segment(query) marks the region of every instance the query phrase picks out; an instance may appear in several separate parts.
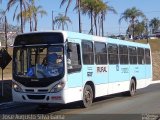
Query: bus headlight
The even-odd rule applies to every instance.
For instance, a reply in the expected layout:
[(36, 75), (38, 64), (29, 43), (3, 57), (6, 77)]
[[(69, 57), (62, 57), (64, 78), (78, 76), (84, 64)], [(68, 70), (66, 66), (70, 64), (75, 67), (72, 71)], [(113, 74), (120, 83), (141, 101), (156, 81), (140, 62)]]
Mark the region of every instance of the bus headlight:
[(13, 82), (12, 84), (12, 88), (17, 92), (23, 92), (22, 88), (17, 84)]
[(59, 92), (60, 91), (64, 88), (65, 84), (66, 83), (62, 81), (60, 82), (53, 87), (50, 92), (53, 93)]

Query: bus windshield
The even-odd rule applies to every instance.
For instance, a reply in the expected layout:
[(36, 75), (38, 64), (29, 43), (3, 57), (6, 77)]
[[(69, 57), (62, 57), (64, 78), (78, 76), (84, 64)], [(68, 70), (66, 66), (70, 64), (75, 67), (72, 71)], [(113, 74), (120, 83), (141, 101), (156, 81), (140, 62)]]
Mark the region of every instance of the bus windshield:
[(63, 46), (37, 46), (33, 47), (33, 46), (31, 47), (19, 47), (15, 48), (14, 55), (15, 56), (14, 61), (14, 69), (13, 67), (14, 72), (13, 72), (15, 76), (19, 77), (30, 78), (44, 78), (55, 77), (63, 74), (64, 72), (64, 57)]

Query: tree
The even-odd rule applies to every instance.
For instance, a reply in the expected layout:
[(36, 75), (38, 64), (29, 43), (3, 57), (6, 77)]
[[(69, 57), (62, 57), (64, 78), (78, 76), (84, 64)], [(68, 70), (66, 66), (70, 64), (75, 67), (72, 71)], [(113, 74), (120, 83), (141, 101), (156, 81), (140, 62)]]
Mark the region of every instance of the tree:
[(102, 31), (102, 36), (104, 36), (104, 25), (105, 17), (108, 12), (113, 12), (111, 13), (117, 14), (116, 10), (111, 6), (109, 6), (107, 2), (103, 4), (105, 5), (102, 6), (104, 6), (101, 11), (101, 17)]
[[(33, 20), (34, 22), (34, 30), (37, 31), (38, 18), (36, 17), (40, 14), (42, 18), (44, 16), (42, 15), (47, 15), (47, 12), (44, 10), (43, 10), (42, 6), (35, 6), (34, 3), (30, 6), (29, 6), (27, 10), (22, 11), (22, 16), (24, 20), (24, 24), (28, 21), (29, 21), (30, 27), (30, 31), (33, 31)], [(17, 20), (19, 21), (21, 13), (20, 12), (17, 16)]]
[[(33, 31), (33, 19), (32, 21), (33, 17), (33, 8), (31, 5), (26, 11), (22, 11), (22, 15), (24, 22), (24, 27), (27, 21), (28, 23), (29, 21), (30, 27), (30, 31)], [(19, 23), (19, 21), (21, 17), (21, 13), (20, 12), (17, 16), (17, 20)]]
[(140, 22), (138, 22), (135, 26), (135, 36), (141, 36), (145, 34), (146, 32), (145, 26), (146, 26), (144, 21)]
[(152, 29), (152, 33), (154, 34), (159, 28), (160, 26), (160, 22), (159, 18), (155, 18), (151, 19), (151, 20), (149, 24), (149, 25)]
[(91, 26), (90, 24), (91, 27), (89, 33), (91, 33), (93, 36), (93, 11), (95, 6), (95, 2), (98, 0), (82, 0), (81, 4), (81, 8), (82, 14), (88, 14), (89, 18), (90, 16), (91, 22)]
[(40, 6), (35, 7), (34, 5), (33, 7), (33, 11), (34, 23), (35, 25), (34, 30), (37, 31), (38, 21), (37, 15), (38, 16), (39, 14), (42, 18), (44, 15), (47, 15), (47, 13), (44, 9), (43, 11), (43, 7), (39, 5)]
[(7, 21), (6, 12), (2, 10), (0, 10), (0, 22), (3, 27), (3, 29), (5, 37), (5, 46), (7, 51), (7, 39), (8, 41), (7, 34), (7, 29), (8, 25)]
[(72, 23), (69, 17), (68, 17), (64, 15), (60, 14), (55, 18), (54, 23), (57, 24), (58, 29), (60, 29), (61, 26), (63, 31), (65, 26), (66, 26), (68, 30), (68, 23)]
[(18, 3), (18, 6), (17, 4), (15, 11), (14, 12), (13, 21), (14, 19), (15, 18), (18, 7), (20, 7), (20, 11), (21, 15), (20, 14), (21, 18), (20, 16), (21, 20), (21, 31), (23, 34), (23, 25), (24, 27), (23, 22), (23, 18), (22, 11), (27, 9), (30, 5), (31, 2), (35, 0), (9, 0), (8, 4), (7, 5), (7, 10), (11, 10), (9, 9), (14, 6), (14, 5)]
[(97, 20), (102, 9), (104, 9), (105, 6), (101, 0), (81, 0), (81, 10), (83, 14), (88, 14), (91, 19), (91, 29), (89, 33), (93, 34), (93, 21), (94, 19), (95, 32), (97, 36)]
[[(80, 12), (81, 6), (81, 0), (76, 0), (76, 4), (75, 8), (78, 7), (78, 12), (79, 26), (79, 32), (81, 33), (82, 32), (81, 19), (81, 10)], [(61, 8), (67, 1), (67, 6), (65, 12), (65, 17), (67, 15), (68, 9), (70, 6), (72, 2), (72, 0), (62, 0), (60, 6)]]
[(135, 7), (134, 7), (130, 9), (126, 9), (122, 14), (119, 20), (119, 22), (120, 24), (122, 20), (129, 21), (130, 23), (131, 28), (132, 26), (133, 31), (132, 35), (134, 39), (134, 34), (135, 24), (139, 17), (145, 18), (145, 16), (143, 12), (139, 10)]
[(91, 28), (89, 33), (93, 34), (93, 21), (94, 19), (94, 24), (96, 31), (96, 36), (97, 34), (97, 28), (98, 30), (97, 24), (97, 20), (99, 24), (99, 35), (100, 33), (100, 29), (102, 32), (102, 36), (104, 36), (104, 25), (103, 23), (105, 19), (105, 15), (106, 15), (108, 11), (110, 11), (114, 13), (116, 13), (116, 12), (113, 7), (109, 6), (107, 2), (104, 3), (102, 0), (81, 0), (81, 10), (83, 14), (88, 14), (88, 15), (91, 19)]

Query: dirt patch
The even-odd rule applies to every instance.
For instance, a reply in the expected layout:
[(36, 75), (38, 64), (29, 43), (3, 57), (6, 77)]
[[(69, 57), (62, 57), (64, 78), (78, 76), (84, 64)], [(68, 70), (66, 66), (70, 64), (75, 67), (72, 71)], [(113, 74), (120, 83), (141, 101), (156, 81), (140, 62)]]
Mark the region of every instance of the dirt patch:
[(152, 53), (152, 61), (153, 63), (152, 62), (153, 66), (153, 80), (160, 80), (160, 52), (154, 52), (156, 53)]

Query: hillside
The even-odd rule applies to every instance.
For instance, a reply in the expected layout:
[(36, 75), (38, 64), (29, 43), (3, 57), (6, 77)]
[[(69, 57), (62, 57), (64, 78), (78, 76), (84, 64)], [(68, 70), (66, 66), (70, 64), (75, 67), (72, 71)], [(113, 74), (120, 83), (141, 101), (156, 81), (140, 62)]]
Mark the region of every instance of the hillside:
[[(149, 40), (149, 43), (151, 47), (151, 49), (153, 53), (156, 52), (160, 52), (160, 39), (155, 39), (153, 40)], [(135, 42), (147, 44), (147, 40), (138, 40)]]

